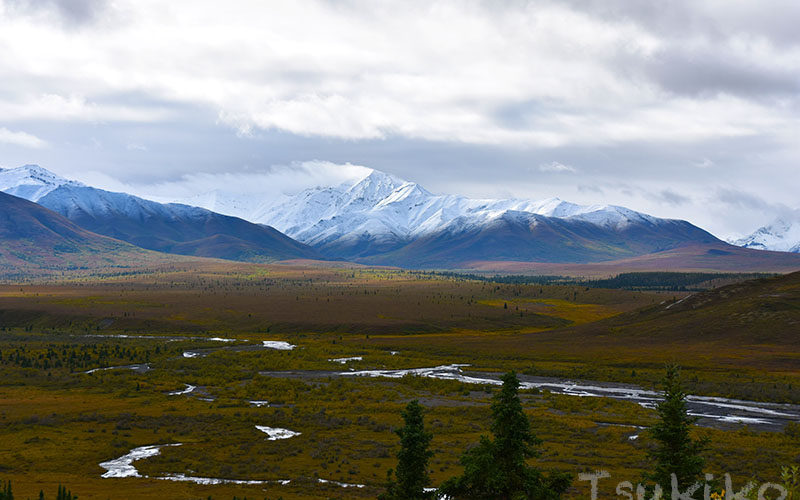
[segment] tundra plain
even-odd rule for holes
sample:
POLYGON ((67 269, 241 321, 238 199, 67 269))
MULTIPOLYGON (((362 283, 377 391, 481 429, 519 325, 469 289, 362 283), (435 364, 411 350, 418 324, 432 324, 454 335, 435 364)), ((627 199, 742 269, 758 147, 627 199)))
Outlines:
MULTIPOLYGON (((164 264, 155 268, 0 285, 0 478, 11 480, 18 498, 34 497, 63 483, 82 499, 151 498, 374 498, 382 489, 388 469, 394 467, 401 408, 416 398, 426 407, 426 424, 433 434, 432 486, 460 472, 458 456, 488 430, 493 384, 479 381, 512 369, 527 378, 655 390, 666 363, 679 362, 687 389, 693 395, 784 405, 790 415, 800 398, 800 273, 734 283, 703 291, 636 291, 594 288, 576 284, 513 284, 386 268, 289 264, 233 264, 206 260, 164 264), (119 458, 140 447, 181 443, 131 463, 139 477, 101 477, 108 470, 98 465, 119 458), (400 377, 353 376, 354 372, 428 368, 464 364, 450 371, 487 377, 443 379, 410 374, 400 377), (264 429, 286 429, 300 434, 279 440, 264 429)), ((606 469, 614 482, 639 479, 648 466, 646 452, 651 443, 643 429, 654 422, 656 412, 634 401, 607 397, 584 397, 531 387, 521 394, 534 431, 544 442, 536 463, 576 475, 569 498, 589 498, 588 484, 577 482, 577 473, 606 469)), ((799 462, 797 424, 764 427, 755 420, 702 418, 696 432, 711 438, 706 470, 715 474, 731 473, 737 485, 751 479, 777 481, 781 466, 799 462)))

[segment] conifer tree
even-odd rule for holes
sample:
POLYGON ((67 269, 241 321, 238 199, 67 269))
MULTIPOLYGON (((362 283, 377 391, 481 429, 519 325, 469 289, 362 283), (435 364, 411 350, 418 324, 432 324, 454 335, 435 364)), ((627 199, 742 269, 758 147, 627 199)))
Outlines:
POLYGON ((396 480, 392 479, 392 470, 388 471, 388 481, 386 493, 380 496, 380 500, 420 500, 432 498, 434 492, 426 492, 425 488, 430 482, 428 474, 428 461, 432 454, 428 448, 433 435, 425 431, 423 419, 423 409, 416 399, 410 402, 402 413, 405 425, 396 432, 401 439, 401 448, 397 455, 398 459, 397 469, 394 473, 396 480))
POLYGON ((69 492, 65 486, 59 485, 58 487, 56 500, 77 500, 77 496, 73 496, 70 490, 69 492))
POLYGON ((647 478, 662 486, 667 491, 671 486, 671 474, 675 474, 679 485, 682 491, 705 478, 702 471, 705 459, 700 455, 706 450, 708 442, 707 438, 696 440, 691 437, 691 428, 698 418, 689 416, 686 401, 686 396, 680 380, 680 368, 676 365, 667 365, 666 374, 662 382, 664 394, 657 407, 659 421, 648 430, 657 443, 656 447, 648 453, 653 465, 652 473, 647 474, 647 478))
POLYGON ((530 423, 524 412, 518 394, 520 383, 513 370, 502 377, 503 387, 495 396, 492 405, 492 430, 494 440, 482 435, 478 445, 467 451, 460 460, 465 469, 463 475, 446 481, 440 489, 440 493, 454 499, 477 500, 511 500, 524 499, 547 500, 559 498, 572 482, 568 474, 554 472, 546 476, 538 469, 527 464, 527 459, 539 456, 538 448, 542 441, 530 430, 530 423))
POLYGON ((9 481, 6 482, 0 481, 0 500, 13 500, 13 495, 12 491, 11 482, 9 481))

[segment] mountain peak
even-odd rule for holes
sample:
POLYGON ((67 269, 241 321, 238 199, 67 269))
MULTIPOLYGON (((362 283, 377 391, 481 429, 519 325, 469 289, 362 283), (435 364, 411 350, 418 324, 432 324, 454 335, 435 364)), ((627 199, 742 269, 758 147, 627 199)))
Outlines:
POLYGON ((733 242, 735 245, 754 249, 780 251, 800 253, 800 208, 783 214, 768 225, 762 227, 758 229, 750 235, 733 242))
POLYGON ((350 191, 359 191, 378 190, 390 192, 408 182, 391 174, 389 174, 372 168, 371 171, 364 177, 349 188, 350 191))
POLYGON ((23 166, 11 169, 4 169, 0 170, 0 190, 9 194, 27 199, 35 202, 45 196, 52 191, 63 185, 80 186, 85 186, 82 183, 64 178, 38 165, 32 164, 28 164, 23 166))
POLYGON ((374 206, 384 199, 400 187, 407 183, 407 181, 383 172, 376 170, 372 170, 368 175, 348 188, 344 193, 343 206, 370 208, 374 206))

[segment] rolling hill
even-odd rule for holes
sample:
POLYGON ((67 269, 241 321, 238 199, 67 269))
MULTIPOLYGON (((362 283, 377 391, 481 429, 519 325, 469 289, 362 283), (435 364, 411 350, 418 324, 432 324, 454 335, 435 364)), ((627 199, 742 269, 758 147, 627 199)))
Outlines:
POLYGON ((51 270, 62 270, 112 268, 126 268, 139 265, 169 262, 170 256, 147 251, 127 243, 92 233, 71 222, 62 216, 39 205, 11 195, 0 192, 0 275, 5 277, 29 274, 51 270))

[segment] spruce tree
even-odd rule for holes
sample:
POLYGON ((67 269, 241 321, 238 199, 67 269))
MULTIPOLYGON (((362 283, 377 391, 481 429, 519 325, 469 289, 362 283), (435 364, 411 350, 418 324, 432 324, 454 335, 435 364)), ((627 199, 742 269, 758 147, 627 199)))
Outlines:
POLYGON ((6 482, 0 481, 0 500, 13 500, 13 496, 12 489, 10 481, 6 482))
POLYGON ((398 463, 395 473, 396 480, 392 479, 392 470, 388 471, 388 477, 387 492, 379 497, 382 500, 420 500, 432 498, 434 492, 426 492, 425 488, 430 482, 428 474, 428 461, 432 454, 428 448, 433 435, 425 431, 423 419, 423 409, 416 399, 408 404, 402 414, 405 425, 396 432, 401 441, 401 448, 397 455, 398 463))
POLYGON ((691 437, 691 428, 698 418, 689 416, 686 401, 686 396, 680 380, 680 368, 676 365, 668 365, 663 382, 663 400, 657 404, 658 422, 649 429, 649 433, 657 442, 655 448, 649 451, 649 456, 653 464, 653 470, 645 477, 660 485, 667 492, 671 486, 671 473, 676 475, 679 487, 683 491, 704 479, 703 470, 704 460, 701 454, 706 450, 708 443, 707 438, 696 440, 691 437))
POLYGON ((572 482, 569 475, 557 472, 544 476, 540 470, 527 464, 527 459, 539 456, 538 448, 542 441, 530 430, 530 423, 524 412, 518 394, 520 383, 513 370, 502 377, 503 387, 495 396, 492 405, 492 430, 494 440, 482 435, 478 445, 464 453, 460 461, 465 469, 463 475, 446 481, 440 489, 440 493, 454 499, 487 500, 503 499, 507 500, 528 499, 543 500, 558 499, 572 482))
POLYGON ((65 486, 59 485, 58 488, 56 500, 77 500, 77 495, 73 496, 70 490, 69 492, 65 486))

